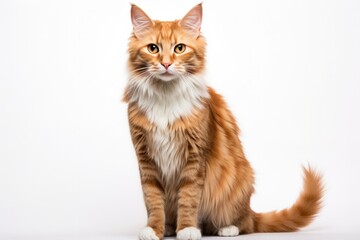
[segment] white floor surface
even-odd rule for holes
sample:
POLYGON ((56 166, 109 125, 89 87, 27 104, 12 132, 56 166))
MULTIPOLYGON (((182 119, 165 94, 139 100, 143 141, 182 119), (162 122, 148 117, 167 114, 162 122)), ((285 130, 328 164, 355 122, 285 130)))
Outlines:
MULTIPOLYGON (((242 235, 235 237, 202 237, 203 240, 209 239, 214 240, 267 240, 284 240, 288 239, 295 240, 360 240, 360 232, 359 230, 344 232, 346 231, 340 231, 332 230, 330 231, 303 231, 292 233, 260 233, 246 235, 242 235)), ((31 236, 0 238, 2 240, 136 240, 138 235, 119 235, 105 236, 98 235, 100 236, 31 236)), ((175 238, 164 238, 167 240, 175 240, 175 238)))

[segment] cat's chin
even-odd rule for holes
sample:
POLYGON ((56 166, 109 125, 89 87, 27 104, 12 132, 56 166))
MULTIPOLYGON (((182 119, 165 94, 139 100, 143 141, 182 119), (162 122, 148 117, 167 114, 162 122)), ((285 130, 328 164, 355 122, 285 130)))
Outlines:
POLYGON ((177 79, 178 77, 176 75, 172 74, 165 73, 167 74, 161 74, 157 76, 158 79, 164 82, 169 82, 177 79))

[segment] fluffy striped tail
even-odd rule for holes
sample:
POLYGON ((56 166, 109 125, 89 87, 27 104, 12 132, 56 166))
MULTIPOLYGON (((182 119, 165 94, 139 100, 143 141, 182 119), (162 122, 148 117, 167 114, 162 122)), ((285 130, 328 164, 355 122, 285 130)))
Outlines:
POLYGON ((310 224, 314 218, 321 208, 324 189, 322 181, 322 177, 311 168, 310 167, 306 168, 303 168, 304 173, 304 177, 303 190, 296 202, 290 208, 279 211, 275 211, 266 213, 254 213, 254 228, 255 232, 286 232, 295 231, 310 224))

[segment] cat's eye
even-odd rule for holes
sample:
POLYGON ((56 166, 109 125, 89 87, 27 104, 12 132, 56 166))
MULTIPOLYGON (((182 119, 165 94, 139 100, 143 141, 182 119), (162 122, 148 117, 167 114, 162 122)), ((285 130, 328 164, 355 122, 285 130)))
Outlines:
POLYGON ((177 44, 174 49, 175 53, 180 54, 184 52, 186 48, 187 47, 183 44, 177 44))
POLYGON ((155 54, 159 52, 159 49, 157 45, 155 44, 149 44, 147 47, 148 51, 152 54, 155 54))

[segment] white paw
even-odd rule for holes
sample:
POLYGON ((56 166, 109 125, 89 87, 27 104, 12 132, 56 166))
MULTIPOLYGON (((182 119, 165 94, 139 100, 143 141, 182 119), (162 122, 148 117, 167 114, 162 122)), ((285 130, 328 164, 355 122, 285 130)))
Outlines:
POLYGON ((139 234, 139 239, 142 240, 159 240, 159 239, 156 235, 155 231, 150 227, 145 227, 144 230, 143 228, 139 234))
POLYGON ((239 235, 239 228, 233 225, 229 225, 231 226, 224 227, 218 230, 218 235, 221 236, 235 236, 239 235))
POLYGON ((200 230, 194 227, 187 227, 177 232, 177 240, 200 240, 201 238, 201 234, 200 230))

